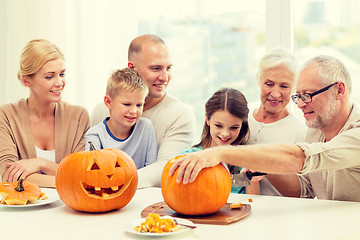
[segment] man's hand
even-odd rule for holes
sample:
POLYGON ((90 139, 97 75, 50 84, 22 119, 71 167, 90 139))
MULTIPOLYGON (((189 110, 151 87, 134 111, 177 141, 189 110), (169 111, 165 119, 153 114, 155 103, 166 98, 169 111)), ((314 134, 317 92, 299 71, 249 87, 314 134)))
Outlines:
MULTIPOLYGON (((252 176, 251 181, 258 182, 256 181, 261 181, 264 177, 264 175, 260 175, 262 176, 252 176)), ((252 173, 257 172, 246 168, 242 168, 240 172, 241 173, 247 173, 245 172, 250 171, 252 173)))
POLYGON ((169 172, 169 176, 173 175, 177 168, 179 168, 177 175, 177 184, 183 182, 183 184, 192 183, 196 178, 200 171, 204 168, 216 166, 220 163, 220 156, 217 154, 216 147, 214 148, 209 148, 205 150, 193 153, 189 153, 178 159, 173 163, 171 167, 169 172))

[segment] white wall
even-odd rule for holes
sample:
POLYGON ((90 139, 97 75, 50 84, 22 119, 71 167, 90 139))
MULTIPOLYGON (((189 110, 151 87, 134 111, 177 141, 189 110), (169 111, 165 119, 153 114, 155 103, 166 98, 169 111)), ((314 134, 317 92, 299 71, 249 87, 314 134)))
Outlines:
POLYGON ((94 0, 0 0, 0 74, 1 78, 0 99, 0 104, 11 102, 28 97, 28 89, 21 85, 16 76, 18 69, 19 59, 21 51, 28 41, 38 38, 45 38, 59 46, 65 54, 67 73, 67 82, 63 100, 75 104, 83 105, 91 112, 94 106, 103 99, 107 79, 112 70, 126 67, 127 61, 127 51, 129 43, 138 33, 137 20, 131 21, 135 16, 132 1, 106 0, 102 1, 94 0))

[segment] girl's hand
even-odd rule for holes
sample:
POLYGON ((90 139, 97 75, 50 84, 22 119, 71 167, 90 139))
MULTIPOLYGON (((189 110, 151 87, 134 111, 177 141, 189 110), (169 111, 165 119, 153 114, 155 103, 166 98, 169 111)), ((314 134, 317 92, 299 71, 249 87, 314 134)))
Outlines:
POLYGON ((205 150, 197 152, 187 154, 180 158, 175 161, 172 165, 169 172, 169 176, 172 176, 177 168, 179 167, 177 174, 177 184, 183 182, 183 184, 192 183, 196 178, 199 172, 204 168, 216 166, 220 163, 220 157, 216 153, 216 147, 214 148, 209 148, 205 150))
POLYGON ((41 166, 43 166, 45 159, 39 158, 33 158, 31 159, 27 159, 21 160, 11 163, 7 163, 7 165, 8 169, 6 171, 3 176, 3 180, 8 182, 12 182, 16 181, 21 178, 27 179, 25 178, 28 177, 28 176, 41 170, 41 166))

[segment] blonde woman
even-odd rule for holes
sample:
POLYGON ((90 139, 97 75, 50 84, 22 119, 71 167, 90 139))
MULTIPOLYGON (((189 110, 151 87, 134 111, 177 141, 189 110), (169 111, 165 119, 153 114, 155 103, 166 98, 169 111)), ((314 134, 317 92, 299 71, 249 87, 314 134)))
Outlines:
POLYGON ((11 182, 22 178, 44 187, 55 187, 55 174, 58 164, 62 158, 73 152, 84 150, 84 136, 89 127, 89 114, 83 107, 71 105, 62 101, 62 92, 65 86, 65 63, 63 53, 57 46, 46 40, 40 39, 30 41, 25 47, 21 54, 18 78, 23 85, 28 88, 30 92, 29 96, 16 102, 0 106, 0 175, 3 181, 11 182))

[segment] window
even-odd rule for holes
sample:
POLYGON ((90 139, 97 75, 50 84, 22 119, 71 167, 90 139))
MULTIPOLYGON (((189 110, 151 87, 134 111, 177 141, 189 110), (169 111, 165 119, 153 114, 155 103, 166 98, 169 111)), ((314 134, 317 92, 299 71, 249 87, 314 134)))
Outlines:
POLYGON ((336 1, 332 0, 322 1, 309 0, 307 1, 294 1, 294 7, 298 11, 294 11, 295 25, 295 54, 301 63, 312 57, 321 54, 334 56, 342 61, 350 72, 353 87, 351 95, 354 102, 360 102, 360 93, 356 90, 360 89, 360 84, 358 80, 360 77, 360 18, 358 17, 360 9, 360 0, 348 0, 336 1))
POLYGON ((259 57, 263 54, 265 46, 265 0, 260 1, 246 2, 236 0, 212 1, 199 0, 195 1, 189 0, 170 3, 164 0, 152 1, 141 0, 137 2, 138 6, 138 13, 139 34, 151 33, 159 35, 167 44, 174 64, 172 80, 169 85, 168 92, 193 107, 197 124, 195 137, 198 138, 201 134, 204 117, 204 107, 205 103, 215 91, 222 87, 232 87, 241 91, 246 96, 249 103, 258 101, 258 88, 255 76, 259 57), (157 12, 155 6, 160 6, 157 12), (153 11, 147 11, 150 7, 153 11))
MULTIPOLYGON (((166 41, 173 59, 173 79, 168 88, 168 92, 193 107, 197 120, 197 132, 194 136, 199 137, 204 119, 204 103, 220 87, 233 87, 242 91, 248 99, 250 107, 258 107, 259 93, 255 77, 258 60, 266 49, 281 46, 293 49, 300 63, 318 54, 327 54, 337 57, 344 62, 351 74, 353 86, 352 97, 354 102, 360 102, 360 82, 356 80, 360 78, 360 19, 358 15, 360 8, 360 0, 305 0, 301 1, 283 0, 256 0, 252 1, 234 0, 186 0, 180 1, 148 0, 123 1, 109 0, 105 3, 97 1, 48 1, 6 0, 0 2, 0 35, 5 37, 0 39, 0 69, 3 79, 3 87, 0 91, 0 103, 4 104, 28 96, 28 89, 20 86, 16 78, 20 53, 26 42, 35 38, 45 38, 57 44, 64 51, 67 60, 68 78, 64 100, 74 104, 83 105, 91 112, 96 104, 102 101, 105 90, 106 81, 111 71, 126 66, 128 45, 133 38, 139 34, 150 33, 158 34, 166 41), (54 13, 60 10, 64 13, 65 22, 54 13), (95 16, 92 9, 97 9, 95 16)), ((289 103, 290 109, 296 109, 295 104, 289 103)))

